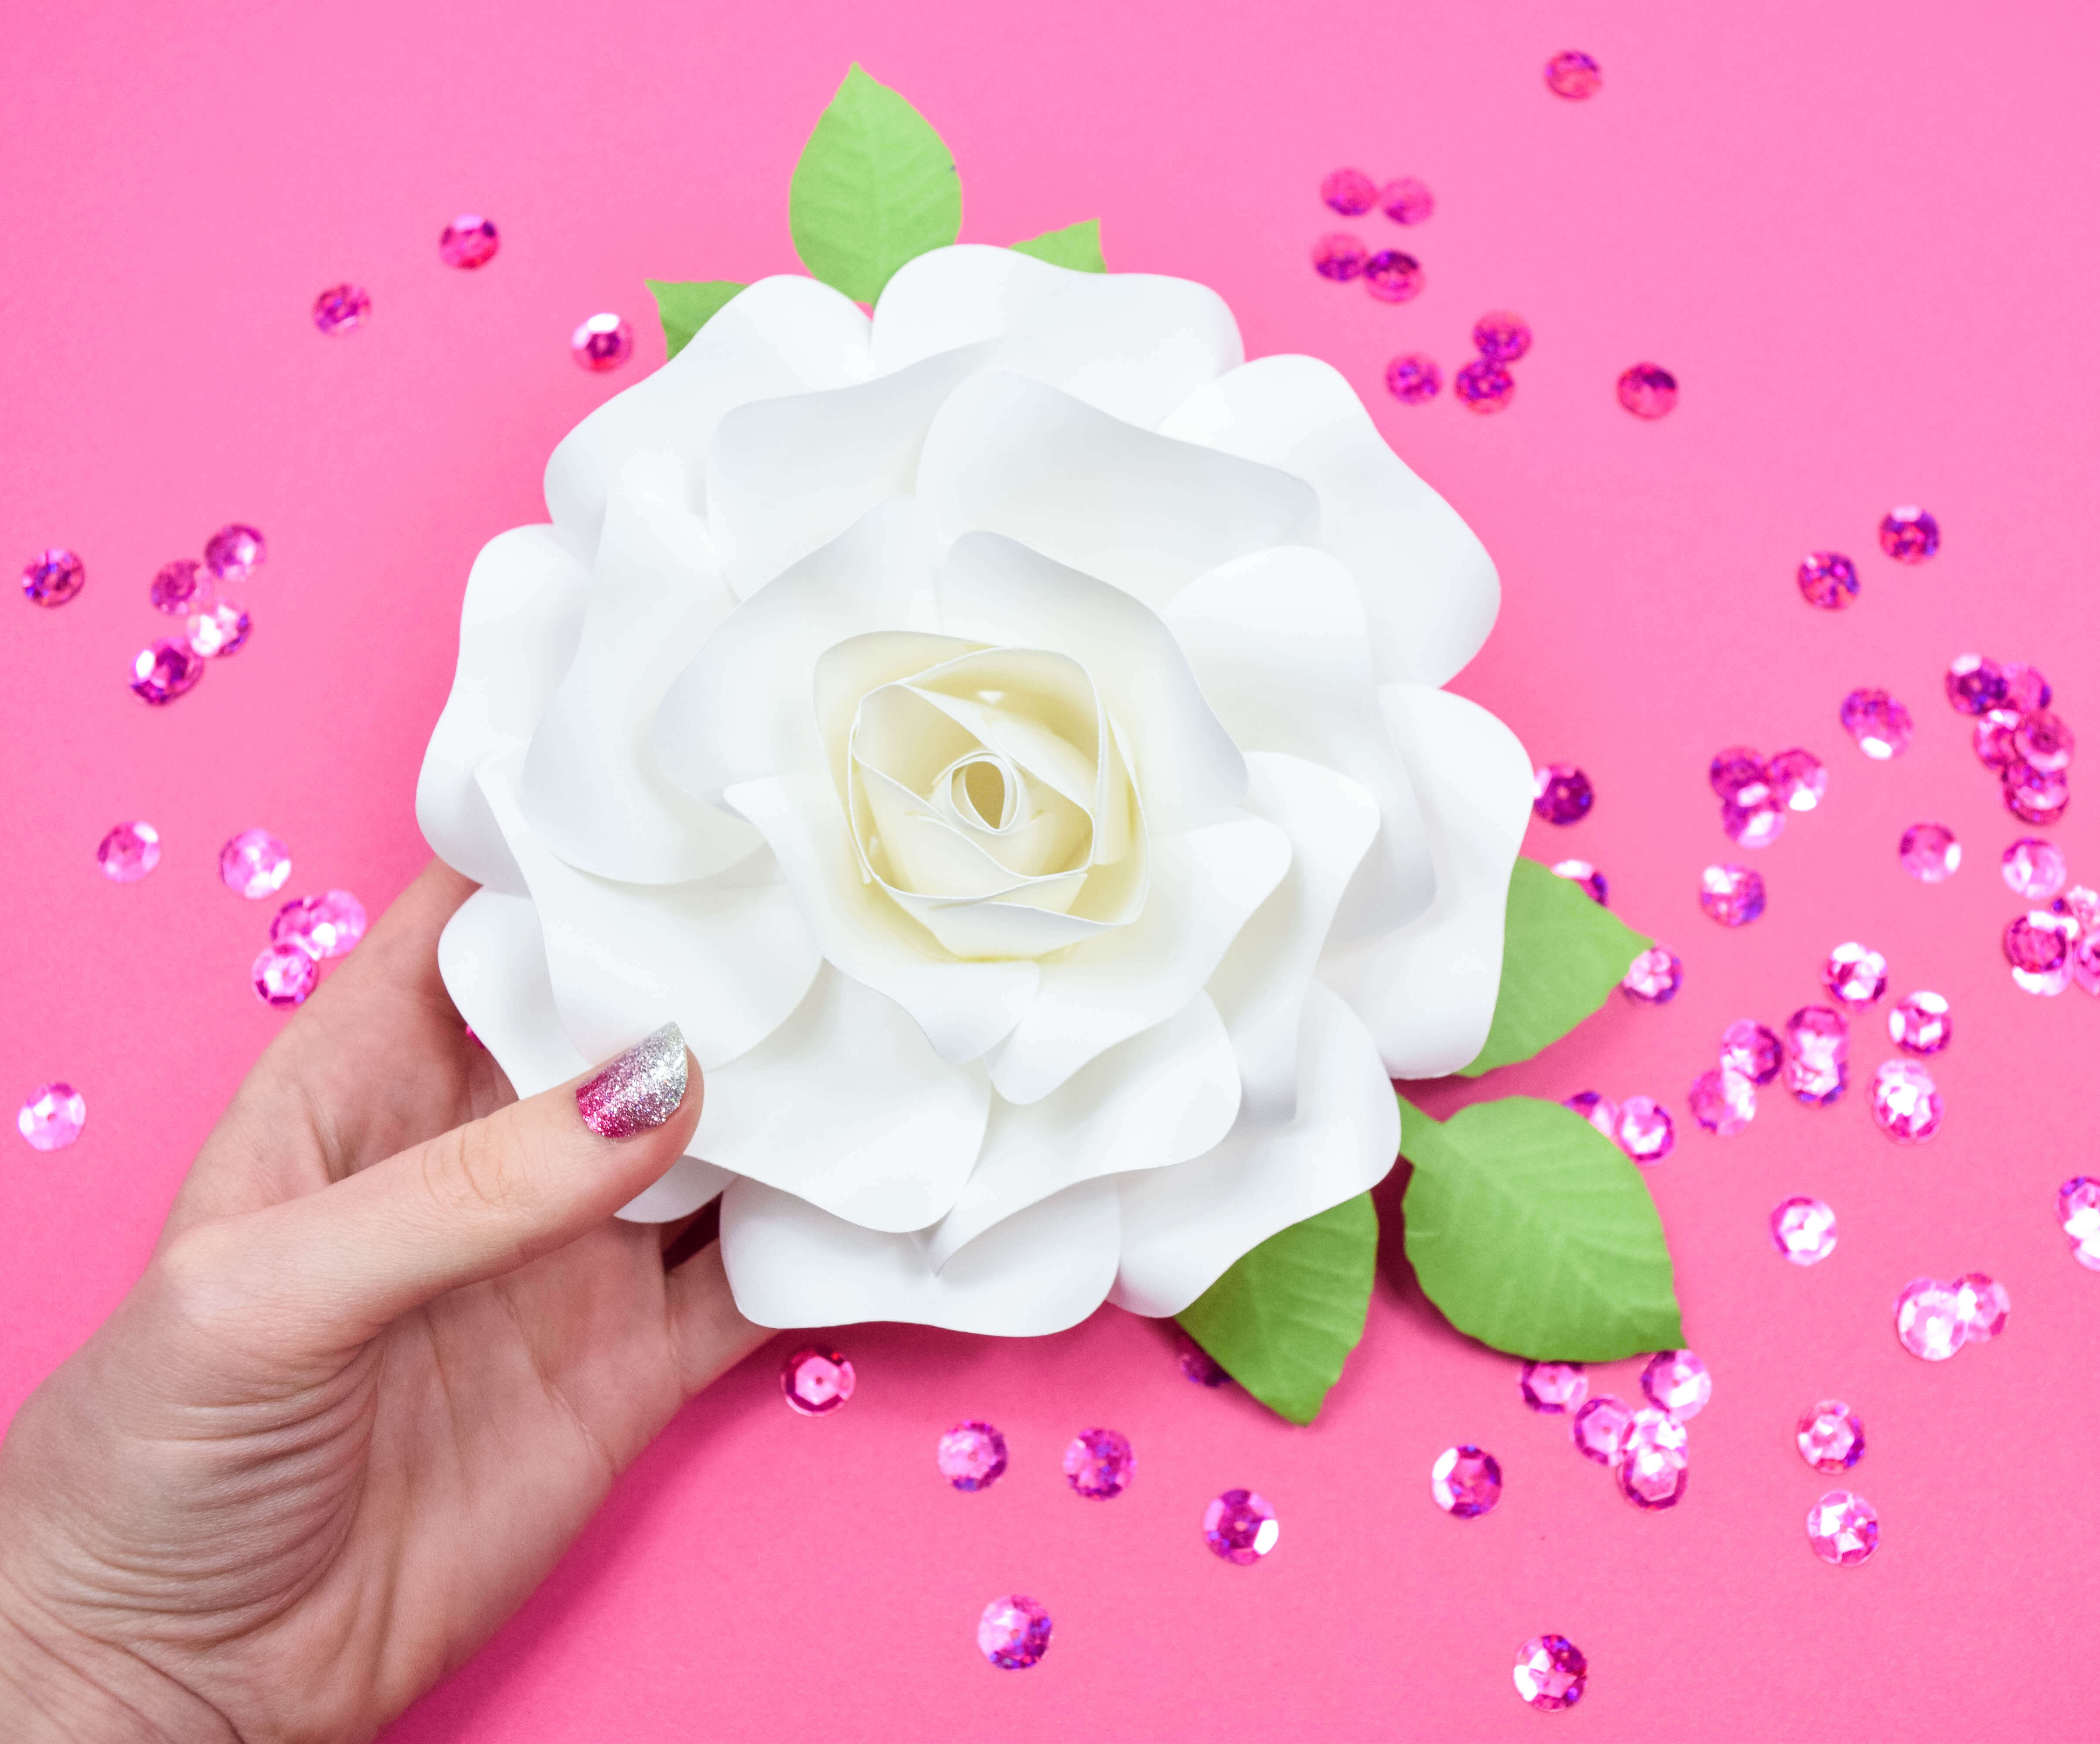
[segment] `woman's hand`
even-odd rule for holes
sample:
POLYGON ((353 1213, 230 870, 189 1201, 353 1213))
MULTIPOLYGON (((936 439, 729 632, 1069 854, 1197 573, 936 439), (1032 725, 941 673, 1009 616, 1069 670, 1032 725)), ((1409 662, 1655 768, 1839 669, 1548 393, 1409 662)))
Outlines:
POLYGON ((588 1124, 574 1085, 518 1102, 494 1062, 467 1036, 437 974, 438 934, 473 886, 433 863, 267 1049, 198 1156, 147 1272, 108 1321, 24 1404, 0 1449, 0 1698, 11 1737, 346 1740, 368 1737, 483 1641, 541 1580, 628 1464, 679 1407, 768 1336, 736 1314, 714 1245, 676 1265, 678 1231, 609 1220, 682 1152, 699 1119, 703 1087, 680 1042, 607 1118, 601 1091, 588 1124))

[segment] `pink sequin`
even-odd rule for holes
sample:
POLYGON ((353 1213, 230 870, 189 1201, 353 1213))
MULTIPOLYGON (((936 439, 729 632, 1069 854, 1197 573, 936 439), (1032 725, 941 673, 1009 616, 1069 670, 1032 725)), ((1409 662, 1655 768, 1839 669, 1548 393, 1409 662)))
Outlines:
POLYGON ((1775 795, 1789 811, 1798 813, 1813 811, 1827 792, 1828 774, 1823 762, 1805 749, 1792 748, 1776 753, 1767 763, 1767 772, 1775 795))
POLYGON ((1681 960, 1665 947, 1656 946, 1640 953, 1633 960, 1620 984, 1620 991, 1628 1000, 1660 1005, 1674 999, 1683 983, 1683 970, 1681 960))
POLYGON ((1720 811, 1723 832, 1737 845, 1754 850, 1769 846, 1779 837, 1785 828, 1788 813, 1769 787, 1761 787, 1758 797, 1749 804, 1724 800, 1720 811))
POLYGON ((629 322, 614 312, 602 312, 589 316, 575 329, 570 342, 572 355, 580 368, 602 373, 618 368, 628 360, 633 349, 633 334, 629 322))
POLYGON ((1586 1687, 1587 1658, 1565 1636, 1548 1634, 1533 1637, 1520 1648, 1513 1673, 1515 1686, 1521 1699, 1538 1711, 1555 1711, 1573 1707, 1580 1702, 1586 1687))
POLYGON ((148 601, 156 610, 171 616, 184 616, 208 608, 215 601, 215 585, 197 561, 182 558, 162 566, 148 585, 148 601))
POLYGON ((1135 1476, 1135 1455, 1128 1439, 1114 1430, 1097 1428, 1082 1430, 1065 1448, 1062 1464, 1068 1482, 1076 1493, 1088 1499, 1102 1499, 1115 1497, 1128 1486, 1135 1476))
POLYGON ((2015 894, 2033 902, 2047 902, 2057 896, 2067 880, 2067 865, 2062 852, 2054 844, 2041 838, 2024 837, 2015 841, 2005 851, 2001 859, 2001 872, 2005 883, 2015 894))
POLYGON ((229 523, 218 529, 205 543, 205 566, 218 582, 246 581, 265 561, 268 550, 263 535, 254 528, 241 523, 229 523))
POLYGON ((1926 1361, 1946 1361, 1959 1352, 1966 1338, 1966 1324, 1961 1315, 1957 1287, 1929 1278, 1918 1278, 1908 1284, 1895 1301, 1895 1320, 1897 1336, 1906 1349, 1926 1361))
POLYGON ((1562 1105, 1577 1112, 1599 1132, 1616 1144, 1619 1110, 1617 1103, 1594 1091, 1585 1090, 1566 1098, 1562 1105))
POLYGON ((1520 360, 1528 351, 1533 342, 1533 333, 1521 315, 1499 310, 1485 315, 1475 324, 1471 336, 1476 351, 1483 357, 1496 362, 1508 363, 1520 360))
POLYGON ((1588 777, 1581 769, 1570 764, 1554 763, 1534 770, 1533 814, 1544 822, 1560 826, 1573 824, 1587 815, 1594 804, 1594 790, 1588 777))
POLYGON ((1959 713, 1976 717, 2004 706, 2008 688, 2005 675, 1997 662, 1980 655, 1968 653, 1957 656, 1950 664, 1943 680, 1949 704, 1959 713))
POLYGON ((2048 706, 2053 699, 2052 687, 2040 669, 2021 661, 2007 661, 2002 666, 2006 685, 2004 706, 2021 714, 2048 706))
POLYGON ((1550 869, 1555 876, 1575 884, 1594 902, 1601 906, 1608 906, 1608 885, 1604 875, 1588 862, 1572 859, 1556 863, 1550 869))
POLYGON ((1407 354, 1394 358, 1387 366, 1384 380, 1390 393, 1404 404, 1422 404, 1435 398, 1443 386, 1441 370, 1433 360, 1422 354, 1407 354))
POLYGON ((1814 1265, 1829 1256, 1836 1246, 1835 1214, 1828 1203, 1810 1196, 1797 1195, 1781 1201, 1770 1216, 1771 1238, 1777 1251, 1792 1263, 1803 1266, 1814 1265))
POLYGON ((1823 968, 1824 986, 1847 1006, 1861 1007, 1873 1004, 1882 996, 1887 987, 1887 966, 1885 956, 1855 941, 1848 941, 1833 948, 1823 968))
POLYGON ((1432 190, 1416 177, 1402 176, 1388 183, 1380 192, 1378 201, 1386 215, 1397 223, 1408 227, 1424 222, 1435 212, 1435 200, 1432 190))
POLYGON ((1915 729, 1908 708, 1882 689, 1864 687, 1849 693, 1841 706, 1840 722, 1868 758, 1885 761, 1900 754, 1909 744, 1915 729))
POLYGON ((1753 801, 1771 788, 1765 762, 1754 748, 1734 745, 1716 753, 1709 762, 1709 784, 1721 800, 1740 802, 1747 792, 1753 801))
POLYGON ((1825 1475, 1838 1475, 1858 1464, 1865 1450, 1864 1428, 1859 1415, 1843 1400, 1823 1400, 1802 1412, 1798 1422, 1796 1440, 1800 1455, 1812 1468, 1825 1475))
POLYGON ((1705 912, 1720 925, 1733 929, 1756 921, 1764 911, 1767 901, 1763 880, 1754 869, 1722 863, 1707 867, 1701 874, 1700 903, 1705 912))
POLYGON ((1399 250, 1384 249, 1372 254, 1364 264, 1363 275, 1366 289, 1373 298, 1386 302, 1398 303, 1410 301, 1420 294, 1425 284, 1422 264, 1414 256, 1399 250))
POLYGON ((1819 550, 1810 553, 1799 564, 1797 573, 1798 586, 1803 598, 1811 605, 1826 611, 1839 611, 1851 605, 1858 597, 1860 585, 1855 564, 1850 558, 1841 553, 1819 550))
POLYGON ((1358 216, 1372 210, 1379 201, 1379 187, 1368 174, 1355 168, 1342 168, 1330 173, 1321 184, 1321 198, 1330 209, 1344 216, 1358 216))
POLYGON ((1913 564, 1925 561, 1938 551, 1940 538, 1939 525, 1932 514, 1916 506, 1900 506, 1891 510, 1882 520, 1879 530, 1880 542, 1885 553, 1899 562, 1913 564))
POLYGON ((1555 54, 1546 64, 1544 77, 1548 87, 1556 95, 1568 100, 1585 100, 1595 95, 1601 85, 1601 71, 1598 62, 1586 52, 1571 50, 1555 54))
POLYGON ((218 863, 222 881, 236 894, 252 900, 275 894, 288 880, 291 867, 290 855, 285 844, 261 828, 246 829, 228 840, 221 848, 218 863))
POLYGON ((1749 1079, 1726 1067, 1710 1069, 1694 1081, 1687 1098, 1696 1121, 1702 1127, 1723 1137, 1745 1132, 1756 1115, 1756 1090, 1749 1079))
POLYGON ((1001 1432, 988 1423, 972 1419, 958 1424, 939 1437, 936 1451, 937 1469, 955 1490, 973 1493, 989 1487, 1007 1470, 1008 1446, 1001 1432))
POLYGON ((2005 1331, 2010 1312, 2010 1293, 2003 1284, 1981 1272, 1972 1272, 1955 1281, 1957 1309, 1963 1322, 1965 1344, 1989 1342, 2005 1331))
POLYGON ((1928 883, 1943 882, 1957 871, 1961 860, 1961 848, 1953 832, 1943 823, 1923 822, 1908 826, 1899 841, 1899 858, 1905 871, 1920 881, 1928 883))
POLYGON ((2067 990, 2072 978, 2071 951, 2080 929, 2076 920, 2050 910, 2035 909, 2009 923, 2003 935, 2003 948, 2015 984, 2029 993, 2053 997, 2067 990))
POLYGON ((2069 727, 2058 716, 2043 709, 2026 713, 2013 734, 2014 748, 2022 760, 2030 767, 2052 774, 2067 769, 2072 760, 2076 740, 2069 727))
POLYGON ((1807 1528, 1811 1548, 1820 1559, 1835 1566, 1853 1566, 1867 1560, 1879 1542, 1877 1512, 1862 1498, 1847 1490, 1836 1490, 1824 1494, 1809 1511, 1807 1528))
POLYGON ((1571 1438, 1580 1452, 1594 1462, 1609 1466, 1616 1464, 1621 1455, 1634 1415, 1632 1408, 1615 1397, 1608 1394, 1591 1397, 1577 1409, 1570 1426, 1571 1438))
POLYGON ((983 1609, 977 1625, 977 1639, 980 1650, 990 1663, 999 1669, 1025 1669, 1035 1666, 1044 1657, 1052 1636, 1053 1623, 1046 1609, 1035 1599, 1021 1594, 1009 1594, 991 1601, 983 1609))
POLYGON ((1747 1018, 1732 1022, 1723 1031, 1719 1049, 1719 1064, 1758 1085, 1769 1084, 1777 1076, 1783 1062, 1782 1046, 1779 1036, 1767 1027, 1747 1018))
POLYGON ((1904 1053, 1926 1057, 1942 1051, 1952 1039, 1948 1001, 1936 992, 1921 990, 1908 995, 1890 1009, 1886 1022, 1890 1040, 1904 1053))
POLYGON ((1241 1488, 1223 1492, 1207 1506, 1202 1524, 1206 1543, 1216 1556, 1236 1565, 1251 1566, 1270 1552, 1277 1543, 1281 1528, 1273 1508, 1262 1495, 1241 1488))
POLYGON ((53 1081, 38 1088, 18 1110, 18 1132, 33 1149, 47 1153, 68 1146, 77 1139, 84 1127, 86 1109, 84 1097, 67 1083, 53 1081))
POLYGON ((1577 1413, 1588 1399, 1589 1382, 1582 1365, 1577 1363, 1527 1361, 1520 1373, 1520 1394, 1531 1410, 1546 1415, 1577 1413))
POLYGON ((1660 1510, 1676 1506, 1683 1497, 1688 1477, 1688 1459, 1683 1452, 1637 1450, 1630 1446, 1614 1469, 1621 1495, 1633 1505, 1644 1510, 1660 1510))
POLYGON ((1871 1093, 1871 1106, 1876 1123, 1888 1137, 1899 1143, 1920 1143, 1932 1137, 1943 1120, 1944 1102, 1928 1069, 1914 1060, 1888 1060, 1877 1066, 1871 1093))
POLYGON ((1667 1109, 1646 1096, 1629 1097, 1621 1105, 1616 1139, 1621 1150, 1635 1162, 1646 1167, 1669 1156, 1674 1145, 1674 1122, 1667 1109))
POLYGON ((317 959, 337 958, 348 953, 362 938, 367 929, 367 912, 357 898, 347 890, 331 890, 320 895, 295 899, 284 905, 273 919, 271 935, 274 942, 294 943, 317 959))
POLYGON ((1516 390, 1515 378, 1506 366, 1486 359, 1476 358, 1459 369, 1454 377, 1454 395, 1468 410, 1480 415, 1491 415, 1506 409, 1512 401, 1516 390))
POLYGON ((780 1382, 785 1402, 798 1415, 810 1416, 827 1415, 841 1408, 852 1397, 858 1380, 854 1364, 842 1353, 825 1346, 807 1345, 796 1349, 783 1362, 780 1382))
POLYGON ((251 628, 249 613, 236 603, 222 598, 209 609, 188 616, 183 629, 192 653, 205 658, 226 657, 237 651, 248 639, 251 628))
POLYGON ((1313 246, 1312 257, 1316 270, 1322 277, 1338 281, 1351 280, 1362 275, 1370 252, 1358 237, 1346 232, 1331 232, 1321 237, 1313 246))
POLYGON ((205 671, 205 662, 183 643, 163 639, 140 651, 133 662, 130 689, 150 706, 164 706, 195 687, 205 671))
POLYGON ((1679 395, 1678 382, 1672 373, 1653 363, 1639 362, 1626 369, 1617 379, 1617 391, 1620 403, 1626 410, 1646 421, 1661 418, 1674 408, 1679 395))
POLYGON ((472 271, 482 267, 495 258, 499 250, 500 240, 496 225, 479 214, 462 214, 445 226, 439 241, 441 262, 457 269, 472 271))
POLYGON ((1457 1517, 1472 1518, 1490 1512, 1499 1499, 1502 1486, 1500 1465, 1494 1457, 1475 1446, 1462 1445, 1445 1449, 1433 1463, 1432 1474, 1432 1498, 1438 1507, 1457 1517))
POLYGON ((316 298, 311 311, 314 324, 323 334, 334 334, 355 330, 369 315, 371 305, 369 296, 362 287, 346 283, 326 288, 316 298))
POLYGON ((274 1007, 292 1007, 302 1004, 317 986, 319 971, 316 960, 294 944, 271 943, 255 958, 251 972, 255 991, 263 1002, 274 1007))
POLYGON ((2067 806, 2069 796, 2067 778, 2064 772, 2039 770, 2023 762, 2015 762, 2001 771, 2001 795, 2007 809, 2025 823, 2044 826, 2059 821, 2067 806))
POLYGON ((1712 1382, 1710 1371, 1701 1358, 1688 1350, 1657 1353, 1645 1367, 1640 1377, 1643 1391, 1652 1405, 1682 1424, 1697 1415, 1712 1397, 1712 1382))
POLYGON ((161 851, 158 832, 148 822, 136 820, 117 824, 108 832, 98 846, 96 859, 105 876, 117 884, 131 884, 143 879, 159 864, 161 851))
POLYGON ((1994 770, 2002 772, 2020 762, 2014 741, 2014 734, 2023 717, 2018 711, 2002 708, 1990 709, 1978 718, 1972 735, 1972 748, 1979 760, 1994 770))
POLYGON ((43 550, 23 569, 21 580, 24 597, 31 604, 51 609, 62 605, 76 597, 85 584, 85 567, 78 555, 61 547, 43 550))

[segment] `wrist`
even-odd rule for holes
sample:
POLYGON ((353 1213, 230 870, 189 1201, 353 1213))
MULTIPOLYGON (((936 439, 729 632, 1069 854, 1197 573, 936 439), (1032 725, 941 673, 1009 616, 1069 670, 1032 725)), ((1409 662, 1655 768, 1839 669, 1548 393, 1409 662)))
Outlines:
POLYGON ((0 1574, 0 1705, 11 1715, 7 1737, 23 1744, 226 1744, 237 1735, 215 1710, 174 1680, 125 1649, 94 1640, 43 1615, 4 1574, 0 1574))

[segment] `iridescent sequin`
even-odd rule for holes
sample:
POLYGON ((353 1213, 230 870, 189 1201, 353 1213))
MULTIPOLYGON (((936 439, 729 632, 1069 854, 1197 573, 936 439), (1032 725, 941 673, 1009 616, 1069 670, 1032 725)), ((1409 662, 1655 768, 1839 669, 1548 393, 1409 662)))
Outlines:
POLYGON ((1631 365, 1620 375, 1616 388, 1621 405, 1636 417, 1647 420, 1661 418, 1674 408, 1679 394, 1677 380, 1672 373, 1653 363, 1643 362, 1631 365))

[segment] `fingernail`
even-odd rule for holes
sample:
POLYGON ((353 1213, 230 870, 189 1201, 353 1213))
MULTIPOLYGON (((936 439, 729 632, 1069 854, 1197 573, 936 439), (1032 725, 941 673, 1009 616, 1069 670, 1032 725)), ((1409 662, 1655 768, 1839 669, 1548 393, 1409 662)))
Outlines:
POLYGON ((660 1127, 674 1113, 682 1100, 687 1085, 687 1055, 680 1028, 670 1022, 617 1056, 578 1087, 576 1100, 583 1120, 595 1133, 610 1139, 623 1138, 660 1127))

